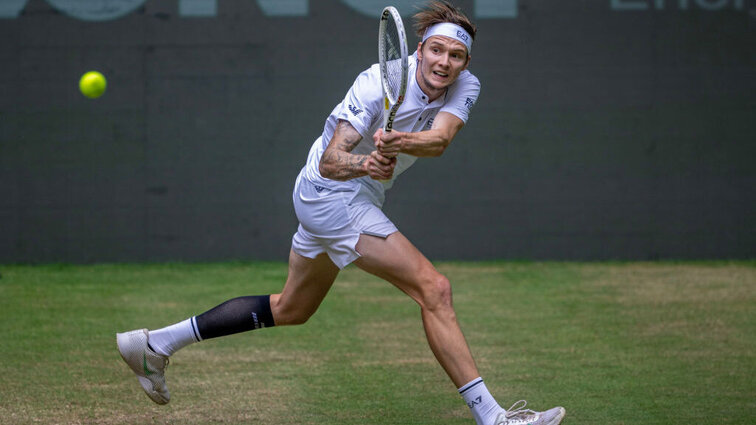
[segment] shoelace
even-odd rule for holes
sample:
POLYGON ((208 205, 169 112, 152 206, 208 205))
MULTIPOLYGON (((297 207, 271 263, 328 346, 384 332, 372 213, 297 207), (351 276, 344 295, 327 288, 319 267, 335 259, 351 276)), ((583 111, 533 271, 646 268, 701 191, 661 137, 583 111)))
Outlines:
POLYGON ((163 364, 163 369, 167 368, 167 367, 170 363, 170 357, 162 356, 163 355, 158 355, 158 358, 162 360, 163 364))
POLYGON ((532 417, 536 415, 536 412, 530 409, 525 409, 527 402, 524 400, 519 400, 503 413, 499 414, 495 422, 495 425, 507 425, 517 423, 516 421, 523 423, 529 420, 529 416, 532 417))

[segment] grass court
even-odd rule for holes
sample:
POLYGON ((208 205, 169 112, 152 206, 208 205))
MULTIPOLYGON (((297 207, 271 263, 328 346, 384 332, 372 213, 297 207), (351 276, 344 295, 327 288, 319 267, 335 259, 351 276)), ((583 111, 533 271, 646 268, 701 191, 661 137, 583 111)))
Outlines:
MULTIPOLYGON (((304 326, 265 329, 196 344, 173 355, 167 374, 173 401, 163 407, 152 404, 117 353, 114 333, 141 327, 158 328, 200 313, 234 296, 279 292, 288 270, 284 263, 215 263, 203 264, 0 266, 0 423, 17 424, 328 424, 446 424, 473 425, 467 408, 427 347, 417 305, 391 285, 350 266, 342 272, 317 314, 304 326)), ((437 267, 452 280, 457 314, 488 387, 505 408, 522 398, 536 411, 562 404, 568 411, 564 424, 753 424, 756 417, 756 261, 738 262, 576 263, 487 262, 483 263, 437 263, 437 267)))

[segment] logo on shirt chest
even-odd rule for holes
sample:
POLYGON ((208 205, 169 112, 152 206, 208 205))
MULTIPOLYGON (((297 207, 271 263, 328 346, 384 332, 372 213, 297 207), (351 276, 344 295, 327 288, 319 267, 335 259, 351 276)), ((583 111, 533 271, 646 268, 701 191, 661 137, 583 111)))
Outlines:
POLYGON ((425 124, 423 128, 424 131, 432 129, 431 128, 435 118, 435 115, 434 117, 430 117, 425 124))

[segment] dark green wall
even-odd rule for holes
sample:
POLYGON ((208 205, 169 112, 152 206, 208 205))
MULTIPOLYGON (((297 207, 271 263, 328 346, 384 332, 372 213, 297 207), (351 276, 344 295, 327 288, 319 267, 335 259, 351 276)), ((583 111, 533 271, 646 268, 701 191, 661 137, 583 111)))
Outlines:
MULTIPOLYGON (((376 60, 377 20, 338 0, 314 1, 286 16, 264 10, 262 1, 218 0, 205 16, 191 17, 178 0, 149 0, 119 18, 93 22, 70 16, 42 0, 30 0, 17 13, 0 10, 0 142, 0 262, 69 262, 261 259, 286 260, 296 221, 290 202, 294 179, 331 108, 339 102, 357 74, 376 60), (108 76, 108 92, 98 100, 85 99, 78 91, 78 77, 93 68, 108 76)), ((402 231, 433 259, 581 259, 754 258, 756 253, 756 1, 601 0, 568 2, 506 1, 500 4, 517 5, 516 13, 491 13, 497 2, 458 2, 476 18, 479 28, 470 69, 482 81, 482 93, 470 120, 442 158, 418 161, 387 195, 386 211, 402 231)))

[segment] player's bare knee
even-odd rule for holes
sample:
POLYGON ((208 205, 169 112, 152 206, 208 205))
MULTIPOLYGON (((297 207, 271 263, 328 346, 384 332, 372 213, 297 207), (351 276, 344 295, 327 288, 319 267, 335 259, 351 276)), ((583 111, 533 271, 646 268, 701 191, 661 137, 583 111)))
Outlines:
POLYGON ((437 272, 435 272, 425 277, 425 281, 422 286, 422 298, 418 301, 422 308, 432 311, 438 311, 452 308, 452 294, 451 285, 447 277, 437 272))
POLYGON ((290 316, 290 317, 287 324, 290 325, 302 325, 306 323, 309 319, 311 316, 311 314, 305 314, 301 312, 300 312, 290 316))
POLYGON ((300 325, 306 323, 314 312, 304 310, 300 307, 295 305, 291 305, 279 300, 276 300, 276 304, 271 303, 274 319, 277 326, 292 325, 300 325))
POLYGON ((312 315, 312 313, 295 310, 280 310, 276 316, 273 317, 277 326, 290 325, 301 325, 307 322, 312 315))

